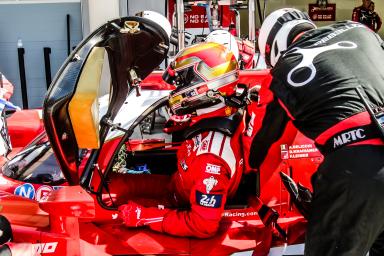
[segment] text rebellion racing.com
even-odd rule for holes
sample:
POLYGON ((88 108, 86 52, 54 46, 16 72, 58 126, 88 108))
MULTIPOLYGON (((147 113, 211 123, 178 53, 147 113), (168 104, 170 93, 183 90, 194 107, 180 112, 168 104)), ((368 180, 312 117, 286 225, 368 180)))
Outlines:
POLYGON ((240 217, 244 218, 245 217, 249 217, 258 215, 259 214, 255 211, 251 212, 225 212, 223 213, 223 217, 240 217))

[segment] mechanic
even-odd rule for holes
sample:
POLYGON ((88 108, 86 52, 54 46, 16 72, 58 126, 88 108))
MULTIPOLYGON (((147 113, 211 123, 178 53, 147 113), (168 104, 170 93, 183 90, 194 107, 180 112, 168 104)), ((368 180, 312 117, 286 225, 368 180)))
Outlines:
POLYGON ((372 0, 369 7, 370 12, 372 16, 372 23, 373 29, 377 34, 380 29, 382 25, 382 22, 380 16, 375 11, 375 4, 372 0))
POLYGON ((362 0, 362 5, 354 8, 353 11, 352 16, 352 20, 358 22, 359 22, 365 25, 377 33, 381 26, 381 20, 377 13, 375 12, 374 11, 374 3, 370 0, 362 0))
POLYGON ((163 78, 167 83, 173 84, 177 87, 169 94, 169 105, 172 116, 171 121, 172 125, 167 127, 168 131, 183 130, 185 140, 180 147, 177 154, 178 169, 171 179, 170 194, 174 199, 173 205, 179 209, 174 209, 159 207, 145 207, 135 202, 131 201, 119 207, 120 216, 128 227, 148 226, 153 230, 179 236, 187 236, 203 238, 211 237, 217 232, 227 198, 235 193, 241 178, 243 167, 242 151, 240 141, 240 136, 244 127, 241 116, 237 109, 241 106, 241 102, 245 94, 236 93, 238 78, 238 65, 234 54, 222 45, 212 42, 205 42, 184 49, 180 51, 164 73, 163 78))
MULTIPOLYGON (((267 62, 272 68, 271 73, 273 77, 270 88, 274 94, 274 110, 278 105, 292 121, 298 130, 308 137, 314 140, 318 148, 324 154, 324 161, 312 178, 314 197, 306 236, 305 255, 355 255, 365 255, 370 249, 370 255, 384 255, 384 149, 380 115, 384 108, 384 44, 380 37, 365 26, 352 21, 346 21, 319 28, 315 26, 305 13, 291 8, 275 10, 265 20, 261 27, 258 42, 260 50, 267 62)), ((269 146, 280 137, 279 129, 270 129, 272 121, 274 126, 279 125, 274 118, 266 118, 257 132, 251 146, 251 156, 249 163, 251 167, 258 168, 267 154, 269 146)), ((287 123, 285 118, 279 118, 282 122, 287 123)), ((264 116, 273 116, 271 111, 264 116)))

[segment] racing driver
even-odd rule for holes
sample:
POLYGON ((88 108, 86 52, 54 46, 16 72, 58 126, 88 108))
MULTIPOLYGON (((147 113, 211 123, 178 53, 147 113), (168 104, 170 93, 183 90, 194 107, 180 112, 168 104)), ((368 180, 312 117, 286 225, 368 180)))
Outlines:
POLYGON ((169 107, 175 127, 183 127, 183 134, 184 140, 177 153, 177 171, 172 175, 169 194, 174 200, 176 209, 157 207, 145 207, 135 202, 131 201, 119 207, 120 216, 127 227, 147 226, 153 230, 179 236, 186 236, 204 238, 212 236, 217 232, 227 198, 234 194, 241 179, 243 164, 240 136, 244 127, 241 116, 237 110, 243 94, 237 94, 236 90, 238 79, 238 64, 233 53, 222 45, 211 42, 205 42, 184 49, 180 51, 164 73, 163 78, 167 83, 174 84, 176 88, 169 94, 169 107))
MULTIPOLYGON (((384 44, 380 37, 365 26, 356 22, 346 21, 319 28, 315 26, 305 13, 291 8, 275 10, 265 20, 260 30, 259 47, 268 64, 273 67, 271 73, 273 77, 270 88, 274 94, 275 100, 290 118, 298 130, 308 137, 314 140, 318 148, 324 154, 324 161, 312 178, 314 193, 306 238, 305 255, 333 255, 337 256, 352 255, 366 255, 370 249, 370 255, 384 255, 384 153, 382 125, 383 121, 384 93, 384 44)), ((269 146, 279 135, 271 133, 275 130, 269 129, 269 123, 264 121, 251 146, 251 154, 255 156, 250 158, 249 163, 252 167, 257 168, 265 155, 269 146)))

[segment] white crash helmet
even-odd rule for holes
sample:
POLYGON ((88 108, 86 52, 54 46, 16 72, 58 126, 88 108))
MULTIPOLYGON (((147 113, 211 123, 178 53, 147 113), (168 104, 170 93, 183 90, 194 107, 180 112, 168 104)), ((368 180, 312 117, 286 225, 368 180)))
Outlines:
POLYGON ((215 30, 208 34, 208 35, 206 39, 206 42, 213 42, 221 44, 228 48, 234 55, 237 61, 238 61, 239 54, 239 50, 237 42, 234 36, 227 31, 225 30, 215 30))
POLYGON ((159 13, 152 11, 145 10, 145 11, 140 12, 135 15, 141 17, 146 18, 156 23, 162 27, 164 29, 168 36, 170 38, 172 30, 172 27, 170 23, 166 17, 159 13))
POLYGON ((266 62, 273 67, 277 62, 283 51, 285 51, 296 35, 304 31, 316 28, 316 25, 311 21, 306 13, 292 8, 283 8, 275 11, 268 15, 261 26, 258 41, 259 49, 261 53, 265 58, 266 62))

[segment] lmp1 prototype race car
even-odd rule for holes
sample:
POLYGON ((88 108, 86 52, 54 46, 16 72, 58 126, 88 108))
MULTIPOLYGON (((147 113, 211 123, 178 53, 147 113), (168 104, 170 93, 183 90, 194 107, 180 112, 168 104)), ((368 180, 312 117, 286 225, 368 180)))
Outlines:
MULTIPOLYGON (((111 255, 148 254, 227 255, 245 251, 249 255, 296 255, 302 253, 306 224, 305 218, 293 206, 294 200, 280 181, 280 171, 286 174, 284 178, 291 178, 305 185, 321 160, 321 156, 310 141, 300 134, 291 133, 277 142, 277 146, 270 149, 269 155, 280 155, 281 162, 276 164, 267 159, 259 171, 244 174, 236 195, 227 202, 218 233, 213 238, 203 239, 172 236, 155 232, 145 228, 132 229, 125 227, 118 217, 117 207, 131 199, 144 198, 150 200, 157 197, 146 184, 146 180, 155 179, 160 183, 168 181, 168 177, 177 169, 176 153, 181 134, 165 134, 163 129, 168 119, 167 97, 172 87, 162 82, 160 72, 152 72, 166 57, 169 42, 167 34, 155 23, 141 17, 129 17, 111 21, 94 32, 77 47, 60 69, 45 99, 43 114, 46 133, 41 134, 2 167, 0 213, 11 222, 13 243, 30 243, 37 253, 44 255, 111 255), (263 222, 253 202, 260 199, 276 213, 271 223, 263 222)), ((255 71, 247 70, 240 73, 240 83, 253 87, 264 84, 269 78, 268 71, 255 71)), ((260 111, 266 108, 260 104, 260 111)))

